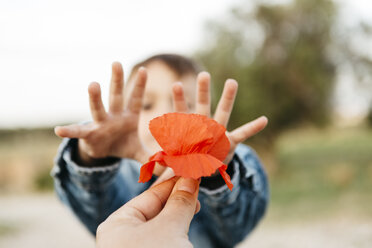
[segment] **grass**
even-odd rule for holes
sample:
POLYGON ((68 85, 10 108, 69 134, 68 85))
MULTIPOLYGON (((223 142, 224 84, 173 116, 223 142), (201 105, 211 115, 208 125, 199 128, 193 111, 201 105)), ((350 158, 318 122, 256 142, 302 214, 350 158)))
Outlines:
POLYGON ((279 167, 275 174, 270 176, 272 209, 273 213, 279 213, 287 218, 302 216, 326 215, 331 212, 344 211, 348 210, 351 214, 372 216, 372 210, 368 207, 372 202, 372 160, 372 130, 366 129, 346 129, 334 130, 307 130, 294 131, 283 136, 277 141, 277 155, 279 167))
POLYGON ((0 223, 0 237, 3 236, 5 236, 15 232, 16 230, 16 229, 13 225, 5 224, 4 224, 2 220, 0 223))
MULTIPOLYGON (((279 167, 270 177, 271 195, 270 214, 274 217, 280 219, 292 219, 317 216, 326 216, 331 213, 341 212, 372 217, 372 193, 372 142, 372 129, 363 128, 335 129, 324 130, 304 129, 290 131, 282 135, 276 143, 276 161, 279 167)), ((61 140, 54 135, 52 129, 41 129, 37 130, 26 130, 0 131, 0 191, 27 191, 52 190, 52 179, 49 175, 58 146, 61 140)), ((6 227, 1 227, 0 232, 6 232, 6 227)))
POLYGON ((28 130, 24 129, 16 130, 0 130, 0 191, 20 192, 29 192, 40 188, 44 189, 49 186, 51 186, 51 179, 48 175, 53 165, 53 159, 57 151, 58 146, 61 141, 62 140, 55 136, 51 128, 47 129, 32 129, 28 130))

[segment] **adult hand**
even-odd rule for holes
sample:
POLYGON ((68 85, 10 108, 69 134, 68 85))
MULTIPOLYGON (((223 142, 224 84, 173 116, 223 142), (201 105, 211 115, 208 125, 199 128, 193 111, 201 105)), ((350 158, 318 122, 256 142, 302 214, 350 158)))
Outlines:
POLYGON ((168 247, 176 248, 181 247, 193 247, 188 238, 188 232, 191 221, 195 213, 199 211, 200 207, 200 203, 197 199, 199 186, 199 181, 193 179, 177 178, 174 177, 162 183, 149 189, 127 203, 112 214, 100 225, 97 230, 96 242, 98 248, 135 247, 167 248, 168 247))
POLYGON ((100 85, 95 82, 91 83, 88 87, 90 108, 93 122, 86 125, 77 124, 59 127, 55 127, 55 132, 59 137, 78 138, 78 152, 79 160, 85 165, 94 165, 95 159, 108 157, 110 156, 131 158, 139 161, 145 163, 150 155, 140 141, 138 134, 138 122, 146 83, 147 75, 145 68, 141 68, 138 70, 133 89, 129 97, 127 106, 124 108, 124 90, 123 70, 120 63, 116 62, 112 64, 112 77, 110 85, 109 106, 109 111, 106 112, 102 103, 100 85))

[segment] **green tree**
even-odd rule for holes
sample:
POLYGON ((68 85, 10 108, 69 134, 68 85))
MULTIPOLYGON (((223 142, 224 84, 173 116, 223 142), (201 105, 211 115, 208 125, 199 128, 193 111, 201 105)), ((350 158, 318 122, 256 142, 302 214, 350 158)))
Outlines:
POLYGON ((331 95, 337 76, 337 68, 341 60, 351 56, 362 64, 370 66, 370 60, 355 53, 350 49, 343 49, 348 43, 346 35, 342 36, 343 40, 339 40, 337 23, 338 19, 338 7, 332 0, 297 0, 283 5, 258 4, 252 9, 248 1, 244 1, 238 6, 232 9, 227 19, 208 23, 206 29, 206 35, 203 46, 195 55, 211 73, 215 92, 221 92, 225 78, 232 77, 239 81, 239 90, 234 111, 231 118, 230 127, 231 129, 263 114, 269 118, 269 126, 259 137, 267 142, 267 145, 274 144, 275 138, 283 131, 299 124, 308 123, 320 126, 327 124, 330 118, 331 104, 331 95))

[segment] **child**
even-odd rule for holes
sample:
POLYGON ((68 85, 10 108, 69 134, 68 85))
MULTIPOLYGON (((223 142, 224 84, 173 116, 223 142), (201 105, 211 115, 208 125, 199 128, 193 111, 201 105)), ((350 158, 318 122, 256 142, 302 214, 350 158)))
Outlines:
MULTIPOLYGON (((122 66, 115 62, 112 67, 112 77, 110 86, 109 109, 106 113, 102 103, 99 84, 93 82, 89 87, 89 97, 93 122, 83 125, 73 125, 62 127, 56 127, 55 131, 58 136, 65 138, 60 146, 53 171, 56 191, 61 200, 72 209, 77 216, 94 235, 98 225, 117 209, 131 199, 150 187, 156 178, 145 184, 137 183, 141 165, 147 161, 149 156, 161 149, 148 130, 148 124, 151 119, 168 112, 172 112, 172 103, 176 112, 188 112, 195 109, 198 114, 210 115, 210 75, 204 71, 198 74, 199 69, 192 61, 182 56, 170 54, 160 54, 152 57, 136 65, 129 76, 129 81, 124 91, 122 66)), ((247 146, 239 144, 265 127, 268 121, 264 116, 226 134, 230 142, 230 152, 224 163, 229 165, 227 171, 235 188, 230 192, 219 174, 201 180, 199 198, 202 207, 200 213, 196 215, 190 226, 189 237, 195 247, 232 247, 242 240, 254 228, 265 212, 268 200, 268 188, 266 176, 256 154, 247 146)), ((223 93, 213 118, 226 127, 232 108, 237 89, 237 83, 230 79, 226 81, 223 93)), ((154 170, 157 176, 169 174, 161 165, 154 170)))

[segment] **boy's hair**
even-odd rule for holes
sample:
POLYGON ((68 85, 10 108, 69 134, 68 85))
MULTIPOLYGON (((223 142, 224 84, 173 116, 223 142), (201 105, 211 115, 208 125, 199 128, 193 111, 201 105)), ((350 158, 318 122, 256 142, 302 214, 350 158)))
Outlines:
POLYGON ((145 60, 138 63, 133 67, 131 72, 129 76, 129 80, 135 75, 138 69, 142 66, 146 66, 153 62, 157 61, 162 62, 167 66, 175 73, 176 73, 177 77, 180 78, 187 75, 196 75, 201 71, 200 67, 196 62, 189 58, 185 57, 181 55, 173 54, 159 54, 149 57, 145 60))

